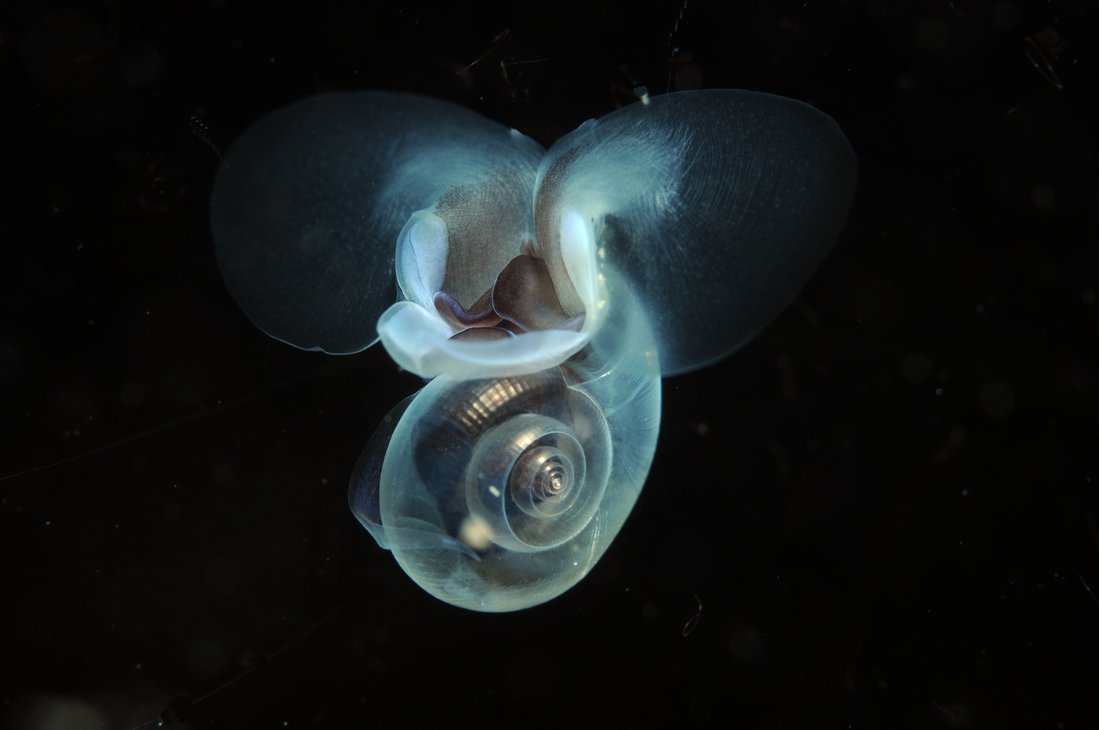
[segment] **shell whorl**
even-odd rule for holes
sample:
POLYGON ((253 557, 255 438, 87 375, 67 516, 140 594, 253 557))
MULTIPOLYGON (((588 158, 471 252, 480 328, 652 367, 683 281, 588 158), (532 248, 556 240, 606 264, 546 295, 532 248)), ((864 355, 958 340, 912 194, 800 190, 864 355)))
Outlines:
POLYGON ((560 370, 554 369, 531 375, 458 383, 438 405, 437 416, 423 421, 414 429, 413 448, 421 469, 444 470, 463 477, 443 502, 457 519, 458 536, 474 550, 484 550, 491 544, 519 552, 544 550, 562 544, 580 532, 596 512, 609 475, 611 458, 610 436, 602 414, 587 395, 567 387, 560 370))

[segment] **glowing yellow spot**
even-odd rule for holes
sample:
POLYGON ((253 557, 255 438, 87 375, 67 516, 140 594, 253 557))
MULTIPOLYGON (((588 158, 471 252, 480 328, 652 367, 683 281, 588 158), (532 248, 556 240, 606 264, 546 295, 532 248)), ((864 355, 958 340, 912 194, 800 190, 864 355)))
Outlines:
POLYGON ((471 548, 477 551, 484 551, 489 547, 492 541, 493 531, 490 525, 484 519, 477 516, 470 516, 464 520, 459 531, 459 539, 471 548))

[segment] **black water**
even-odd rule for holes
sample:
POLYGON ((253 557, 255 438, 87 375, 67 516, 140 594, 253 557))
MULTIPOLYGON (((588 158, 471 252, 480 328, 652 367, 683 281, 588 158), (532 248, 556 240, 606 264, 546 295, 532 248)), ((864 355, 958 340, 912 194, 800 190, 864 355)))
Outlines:
POLYGON ((514 7, 451 6, 442 11, 380 3, 315 2, 293 11, 223 2, 5 4, 0 11, 0 86, 4 93, 0 219, 0 475, 0 491, 0 724, 15 728, 133 727, 159 719, 186 727, 355 727, 436 724, 542 727, 650 718, 664 725, 753 728, 1099 728, 1099 252, 1097 12, 1088 2, 850 2, 666 3, 514 3, 514 7), (417 386, 379 351, 341 359, 295 351, 263 336, 244 317, 219 281, 207 226, 207 196, 223 148, 264 112, 318 90, 380 88, 409 90, 456 101, 545 142, 628 101, 640 84, 653 93, 680 88, 752 88, 809 100, 837 119, 860 157, 860 192, 837 248, 794 305, 747 348, 712 370, 666 381, 662 437, 649 483, 622 535, 588 579, 557 601, 523 613, 488 617, 450 608, 421 593, 355 522, 345 506, 346 477, 381 415, 417 386))

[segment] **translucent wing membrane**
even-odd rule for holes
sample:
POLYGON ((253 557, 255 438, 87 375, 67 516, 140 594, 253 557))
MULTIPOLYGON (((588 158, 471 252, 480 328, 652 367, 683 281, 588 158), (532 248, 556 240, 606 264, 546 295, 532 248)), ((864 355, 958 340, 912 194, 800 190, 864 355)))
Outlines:
POLYGON ((551 146, 539 169, 534 217, 538 242, 567 312, 579 307, 565 275, 570 250, 590 240, 605 259, 621 272, 647 311, 656 333, 664 375, 700 368, 730 353, 768 323, 795 295, 829 250, 841 227, 855 190, 857 160, 840 130, 831 119, 805 103, 751 91, 714 90, 669 94, 626 107, 595 121, 590 121, 551 146))
POLYGON ((340 354, 360 351, 375 342, 378 316, 398 298, 398 279, 409 282, 408 298, 417 298, 417 287, 442 286, 458 301, 470 306, 530 236, 532 187, 542 149, 530 139, 459 106, 417 96, 379 92, 362 92, 309 98, 275 112, 258 122, 229 150, 213 189, 211 216, 218 261, 228 287, 252 321, 269 335, 301 348, 340 354), (415 234, 421 271, 407 261, 399 277, 394 265, 399 235, 416 211, 426 211, 426 222, 415 234))

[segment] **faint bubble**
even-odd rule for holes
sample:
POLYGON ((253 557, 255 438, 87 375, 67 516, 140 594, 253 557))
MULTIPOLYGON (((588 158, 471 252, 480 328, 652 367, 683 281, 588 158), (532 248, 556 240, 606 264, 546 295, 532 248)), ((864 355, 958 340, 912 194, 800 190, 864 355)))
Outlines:
POLYGON ((74 385, 53 394, 53 398, 51 411, 55 414, 54 419, 60 423, 73 423, 88 418, 89 414, 95 413, 97 404, 93 393, 85 387, 74 385))
POLYGON ((81 700, 68 697, 49 696, 32 699, 27 706, 13 716, 14 721, 12 727, 18 730, 72 730, 78 728, 95 728, 108 727, 107 719, 95 708, 81 700))
POLYGON ((1052 189, 1043 185, 1038 185, 1033 188, 1031 194, 1031 198, 1034 205, 1037 209, 1047 211, 1053 209, 1056 204, 1056 195, 1052 189))
POLYGON ((207 637, 197 640, 188 647, 186 661, 191 677, 202 684, 211 682, 224 673, 226 664, 227 656, 223 643, 213 638, 207 637))
POLYGON ((899 91, 908 92, 914 92, 917 88, 917 81, 913 76, 906 74, 900 74, 895 77, 894 82, 895 86, 899 91))
POLYGON ((110 51, 109 42, 103 31, 93 19, 81 11, 63 7, 49 10, 34 18, 23 36, 20 51, 24 67, 32 83, 40 92, 49 96, 61 98, 77 96, 100 76, 110 51))
POLYGON ((1067 391, 1091 391, 1095 386, 1097 375, 1096 368, 1085 358, 1077 357, 1070 357, 1057 368, 1057 380, 1061 388, 1067 391))
POLYGON ((116 148, 114 152, 114 161, 119 167, 126 168, 133 167, 138 161, 138 150, 133 144, 123 143, 116 148))
POLYGON ((1005 27, 1013 27, 1018 24, 1021 16, 1021 12, 1019 6, 1014 2, 1001 2, 996 5, 994 16, 996 24, 1005 27))
POLYGON ((704 80, 702 70, 697 66, 693 64, 685 64, 678 67, 674 70, 674 79, 673 84, 675 89, 680 90, 694 90, 702 87, 704 80))
POLYGON ((124 406, 132 408, 138 406, 144 401, 145 395, 145 387, 140 383, 136 381, 127 381, 122 387, 119 396, 120 401, 124 406))
POLYGON ((0 335, 0 389, 7 390, 14 388, 24 372, 25 361, 21 351, 16 347, 15 343, 0 335))
POLYGON ((912 384, 922 384, 932 377, 934 369, 934 365, 930 358, 925 354, 921 352, 913 352, 904 356, 901 363, 901 372, 906 381, 912 384))
MULTIPOLYGON (((559 671, 553 658, 548 653, 529 651, 518 652, 511 659, 500 666, 500 672, 503 682, 497 682, 497 686, 511 699, 534 706, 534 702, 543 702, 549 697, 558 697, 565 696, 564 690, 557 687, 558 682, 568 683, 573 677, 567 672, 559 671)), ((464 658, 467 663, 463 666, 478 666, 481 657, 474 655, 464 658)))
POLYGON ((928 18, 921 21, 916 27, 916 39, 920 46, 927 50, 936 51, 945 47, 949 39, 950 28, 947 23, 936 18, 928 18))
POLYGON ((223 463, 215 466, 212 475, 216 483, 222 486, 231 487, 238 486, 236 474, 232 466, 223 463))
POLYGON ((751 666, 758 664, 763 660, 765 652, 765 638, 757 627, 747 624, 743 624, 734 628, 728 635, 727 646, 732 657, 738 664, 751 666))
POLYGON ((138 87, 151 83, 159 73, 162 63, 161 55, 158 49, 147 41, 139 40, 128 43, 117 52, 115 60, 115 72, 131 86, 138 87))
POLYGON ((1043 477, 1056 477, 1065 473, 1068 463, 1068 458, 1065 446, 1053 437, 1048 435, 1043 435, 1035 438, 1027 446, 1027 460, 1032 474, 1043 477))
POLYGON ((181 511, 178 504, 171 502, 164 502, 161 507, 161 513, 165 521, 170 522, 174 522, 179 518, 181 511))
POLYGON ((1086 304, 1091 305, 1096 302, 1096 292, 1091 289, 1085 289, 1081 294, 1082 301, 1086 304))
POLYGON ((228 556, 215 556, 208 561, 204 567, 203 574, 203 590, 209 591, 219 596, 224 596, 228 597, 236 595, 239 590, 245 572, 242 566, 235 560, 228 556))
POLYGON ((991 419, 1003 419, 1013 411, 1015 398, 1014 392, 1010 385, 1003 381, 996 381, 987 384, 982 388, 979 397, 983 411, 991 419))
POLYGON ((973 723, 973 718, 972 713, 966 704, 959 702, 954 702, 947 704, 933 702, 933 704, 940 713, 943 719, 948 726, 952 728, 963 728, 970 727, 973 723))
POLYGON ((896 325, 903 317, 907 305, 902 292, 893 282, 875 275, 869 275, 862 278, 853 291, 851 301, 851 312, 857 322, 872 330, 886 330, 896 325))
POLYGON ((967 437, 966 430, 960 425, 955 425, 951 429, 946 438, 935 450, 932 455, 932 458, 935 463, 944 463, 955 452, 963 445, 967 437))

